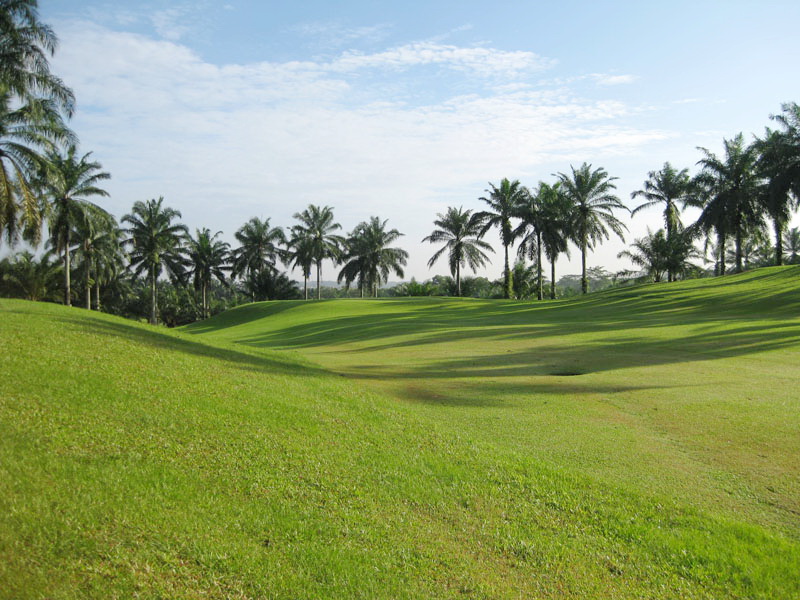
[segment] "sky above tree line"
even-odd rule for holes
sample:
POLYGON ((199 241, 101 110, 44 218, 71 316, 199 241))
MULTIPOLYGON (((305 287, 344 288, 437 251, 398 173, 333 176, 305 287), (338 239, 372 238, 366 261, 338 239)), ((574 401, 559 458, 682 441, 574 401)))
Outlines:
MULTIPOLYGON (((119 218, 137 201, 162 196, 191 229, 207 226, 234 243, 234 231, 252 216, 269 217, 273 225, 291 226, 293 214, 311 203, 332 206, 345 232, 375 214, 405 234, 398 244, 410 253, 406 277, 425 279, 448 271, 444 261, 429 271, 426 264, 436 247, 420 242, 433 228, 433 219, 450 205, 481 210, 485 188, 507 176, 531 187, 585 161, 616 175, 620 199, 633 208, 630 193, 666 161, 695 171, 699 145, 720 153, 724 136, 761 134, 782 102, 800 101, 800 42, 795 30, 800 18, 799 2, 470 2, 266 2, 247 0, 181 2, 40 0, 41 19, 54 27, 61 43, 52 68, 77 93, 78 109, 72 124, 86 150, 112 174, 104 206, 119 218)), ((588 262, 614 270, 631 267, 615 256, 626 244, 614 239, 597 249, 588 262)), ((663 225, 658 209, 626 221, 629 241, 663 225)), ((481 274, 497 279, 502 273, 502 248, 494 233, 486 238, 497 248, 492 265, 481 274)), ((571 250, 572 260, 559 259, 559 274, 579 272, 579 251, 571 250)), ((326 264, 322 278, 333 279, 338 270, 326 264)))

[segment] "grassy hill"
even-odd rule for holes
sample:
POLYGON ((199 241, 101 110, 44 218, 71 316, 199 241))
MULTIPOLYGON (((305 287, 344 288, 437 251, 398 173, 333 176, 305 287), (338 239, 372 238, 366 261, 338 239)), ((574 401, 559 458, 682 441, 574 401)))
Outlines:
POLYGON ((791 598, 800 596, 800 268, 774 268, 718 279, 620 289, 571 301, 536 303, 429 298, 260 303, 241 307, 177 333, 54 305, 0 300, 0 591, 6 598, 163 597, 317 598, 440 597, 791 598))

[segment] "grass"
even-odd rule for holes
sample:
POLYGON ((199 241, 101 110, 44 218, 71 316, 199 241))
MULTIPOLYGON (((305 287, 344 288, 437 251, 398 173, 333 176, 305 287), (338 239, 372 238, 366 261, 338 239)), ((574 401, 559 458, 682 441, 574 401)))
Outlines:
POLYGON ((621 289, 570 301, 534 303, 429 298, 262 303, 244 306, 176 333, 55 305, 0 300, 0 476, 0 598, 160 597, 321 598, 517 598, 792 598, 800 596, 800 268, 775 268, 719 279, 621 289))

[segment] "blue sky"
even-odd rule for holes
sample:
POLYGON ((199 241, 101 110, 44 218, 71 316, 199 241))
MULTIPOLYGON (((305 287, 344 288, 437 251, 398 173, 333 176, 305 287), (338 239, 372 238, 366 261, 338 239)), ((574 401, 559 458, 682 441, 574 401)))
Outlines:
MULTIPOLYGON (((135 201, 163 195, 191 228, 207 226, 233 241, 233 232, 251 216, 270 217, 275 225, 291 225, 291 215, 311 203, 332 205, 345 231, 376 214, 407 235, 400 242, 410 253, 408 275, 423 279, 447 271, 444 263, 430 271, 425 264, 435 249, 419 242, 431 229, 434 216, 452 204, 479 209, 486 184, 508 177, 532 186, 586 160, 618 177, 619 196, 631 207, 630 192, 641 187, 647 173, 667 162, 694 169, 700 145, 719 152, 724 136, 760 134, 782 102, 800 100, 800 42, 796 33, 800 3, 780 2, 259 2, 252 0, 213 2, 148 2, 40 0, 41 18, 53 25, 62 42, 53 67, 76 92, 79 110, 72 124, 83 144, 111 173, 109 209, 121 217, 135 201)), ((615 257, 624 245, 615 239, 598 248, 589 263, 615 270, 630 266, 615 257)), ((661 225, 656 212, 627 219, 631 239, 661 225)), ((577 251, 559 263, 559 273, 578 271, 577 251)), ((498 277, 502 267, 499 257, 484 274, 498 277)), ((327 265, 323 277, 333 279, 336 271, 327 265)))

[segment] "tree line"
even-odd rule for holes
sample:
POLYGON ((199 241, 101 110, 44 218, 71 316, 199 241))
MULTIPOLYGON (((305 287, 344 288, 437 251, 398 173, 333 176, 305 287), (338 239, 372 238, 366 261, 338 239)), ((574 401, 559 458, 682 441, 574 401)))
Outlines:
MULTIPOLYGON (((66 125, 74 110, 74 93, 50 71, 48 59, 57 49, 56 35, 38 17, 36 0, 2 0, 0 7, 0 233, 10 247, 22 240, 37 248, 43 241, 46 252, 40 257, 21 251, 0 262, 0 293, 53 301, 56 288, 67 306, 79 297, 86 308, 120 313, 176 323, 209 316, 213 311, 250 300, 309 297, 309 281, 316 276, 316 298, 322 298, 321 271, 324 260, 339 265, 338 283, 362 296, 377 296, 391 273, 402 278, 409 253, 393 245, 403 234, 375 215, 344 236, 330 206, 311 205, 294 215, 296 223, 286 229, 272 225, 269 219, 252 218, 235 232, 235 249, 206 227, 190 233, 178 211, 165 205, 163 198, 137 202, 119 222, 97 202, 108 194, 102 185, 111 177, 89 153, 79 154, 76 135, 66 125), (302 272, 303 292, 280 266, 302 272)), ((639 270, 629 275, 669 282, 699 273, 697 261, 711 253, 714 274, 725 275, 732 263, 736 272, 754 264, 782 264, 786 255, 795 261, 800 234, 786 229, 800 197, 800 106, 788 102, 772 119, 777 126, 748 144, 741 133, 726 141, 720 157, 702 147, 696 175, 667 163, 649 174, 642 187, 630 196, 643 202, 630 211, 616 194, 616 177, 586 163, 530 188, 507 178, 490 185, 481 199, 483 211, 452 207, 435 217, 433 231, 421 241, 439 246, 428 262, 429 268, 445 257, 453 285, 440 282, 427 288, 462 296, 465 270, 486 267, 494 250, 484 236, 496 228, 503 250, 502 297, 545 296, 544 259, 550 263, 550 298, 556 298, 556 261, 574 247, 581 255, 580 289, 583 294, 590 289, 589 253, 613 235, 623 239, 627 227, 618 215, 661 208, 664 227, 635 241, 618 256, 629 259, 639 270), (696 222, 684 226, 682 212, 692 206, 700 212, 696 222), (516 244, 518 261, 511 267, 511 252, 516 244)), ((423 293, 415 281, 396 293, 423 293)))

